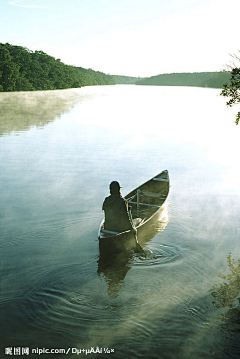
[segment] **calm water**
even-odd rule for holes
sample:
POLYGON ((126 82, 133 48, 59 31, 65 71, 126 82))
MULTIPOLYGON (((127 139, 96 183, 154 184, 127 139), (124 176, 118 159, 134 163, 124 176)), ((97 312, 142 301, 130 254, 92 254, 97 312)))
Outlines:
MULTIPOLYGON (((220 90, 195 88, 167 87, 111 86, 58 91, 0 94, 0 184, 1 202, 0 213, 1 303, 0 357, 5 359, 5 348, 29 348, 31 358, 38 357, 32 349, 67 349, 69 358, 86 357, 86 353, 77 354, 75 348, 93 350, 87 357, 98 358, 238 358, 240 346, 240 310, 239 306, 240 244, 239 128, 234 124, 236 108, 226 109, 224 98, 218 97, 220 90), (158 229, 143 246, 154 254, 144 259, 135 254, 113 255, 110 259, 99 255, 97 236, 98 228, 103 216, 101 207, 111 181, 116 179, 121 183, 123 195, 165 169, 169 170, 171 186, 168 202, 164 213, 156 225, 158 229), (104 353, 107 348, 112 352, 104 353)), ((61 354, 42 354, 43 357, 60 358, 61 354)))

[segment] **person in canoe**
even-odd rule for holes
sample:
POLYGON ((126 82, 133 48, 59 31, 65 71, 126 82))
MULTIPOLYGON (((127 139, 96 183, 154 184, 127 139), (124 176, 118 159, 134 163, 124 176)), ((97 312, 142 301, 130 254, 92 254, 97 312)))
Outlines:
POLYGON ((112 181, 109 187, 110 191, 110 196, 106 197, 103 204, 102 208, 105 214, 105 218, 104 229, 106 230, 118 232, 123 232, 128 230, 132 231, 135 236, 137 232, 134 225, 132 219, 130 212, 131 208, 129 208, 128 202, 122 197, 119 183, 116 181, 112 181))

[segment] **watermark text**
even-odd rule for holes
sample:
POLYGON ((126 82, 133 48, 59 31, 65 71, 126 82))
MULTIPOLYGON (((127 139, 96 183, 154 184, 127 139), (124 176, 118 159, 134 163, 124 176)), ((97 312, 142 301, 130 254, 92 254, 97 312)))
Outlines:
POLYGON ((27 356, 31 354, 41 355, 44 354, 67 354, 65 355, 71 354, 82 355, 95 354, 99 354, 103 353, 108 354, 114 353, 114 349, 104 348, 95 347, 87 348, 69 348, 65 349, 63 348, 59 349, 39 348, 34 348, 30 349, 29 347, 6 347, 5 350, 5 355, 10 356, 21 356, 25 355, 27 356))

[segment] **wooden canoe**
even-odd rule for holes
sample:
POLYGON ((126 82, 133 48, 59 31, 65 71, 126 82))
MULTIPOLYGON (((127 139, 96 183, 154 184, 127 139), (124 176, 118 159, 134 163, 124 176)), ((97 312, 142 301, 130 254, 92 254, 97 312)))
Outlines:
MULTIPOLYGON (((131 212, 133 220, 136 224, 137 233, 143 233, 144 227, 148 233, 151 229, 154 218, 159 216, 164 209, 164 205, 167 199, 169 192, 169 175, 167 169, 152 178, 135 189, 125 196, 126 199, 132 208, 131 212)), ((128 242, 131 238, 134 244, 134 238, 132 233, 130 230, 123 232, 118 232, 108 231, 104 229, 104 218, 100 225, 98 234, 99 244, 101 246, 114 243, 118 246, 124 242, 128 242)))

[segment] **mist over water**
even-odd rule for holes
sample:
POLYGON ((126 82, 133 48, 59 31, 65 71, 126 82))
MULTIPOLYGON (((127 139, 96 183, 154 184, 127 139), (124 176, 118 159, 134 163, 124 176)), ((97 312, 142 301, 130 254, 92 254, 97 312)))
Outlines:
MULTIPOLYGON (((85 87, 72 90, 0 94, 0 190, 1 196, 0 225, 1 291, 0 295, 1 313, 1 357, 5 357, 4 352, 6 347, 90 349, 94 347, 114 349, 114 353, 88 354, 92 358, 237 358, 239 354, 239 273, 240 245, 239 129, 234 123, 236 109, 226 108, 224 99, 218 96, 219 90, 198 88, 137 86, 120 86, 85 87), (102 203, 108 192, 109 183, 113 180, 120 181, 123 196, 164 169, 169 170, 171 188, 165 212, 148 228, 143 248, 152 251, 152 255, 144 259, 132 252, 100 254, 97 237, 98 228, 103 216, 102 203)), ((78 357, 71 349, 68 358, 78 357)))

